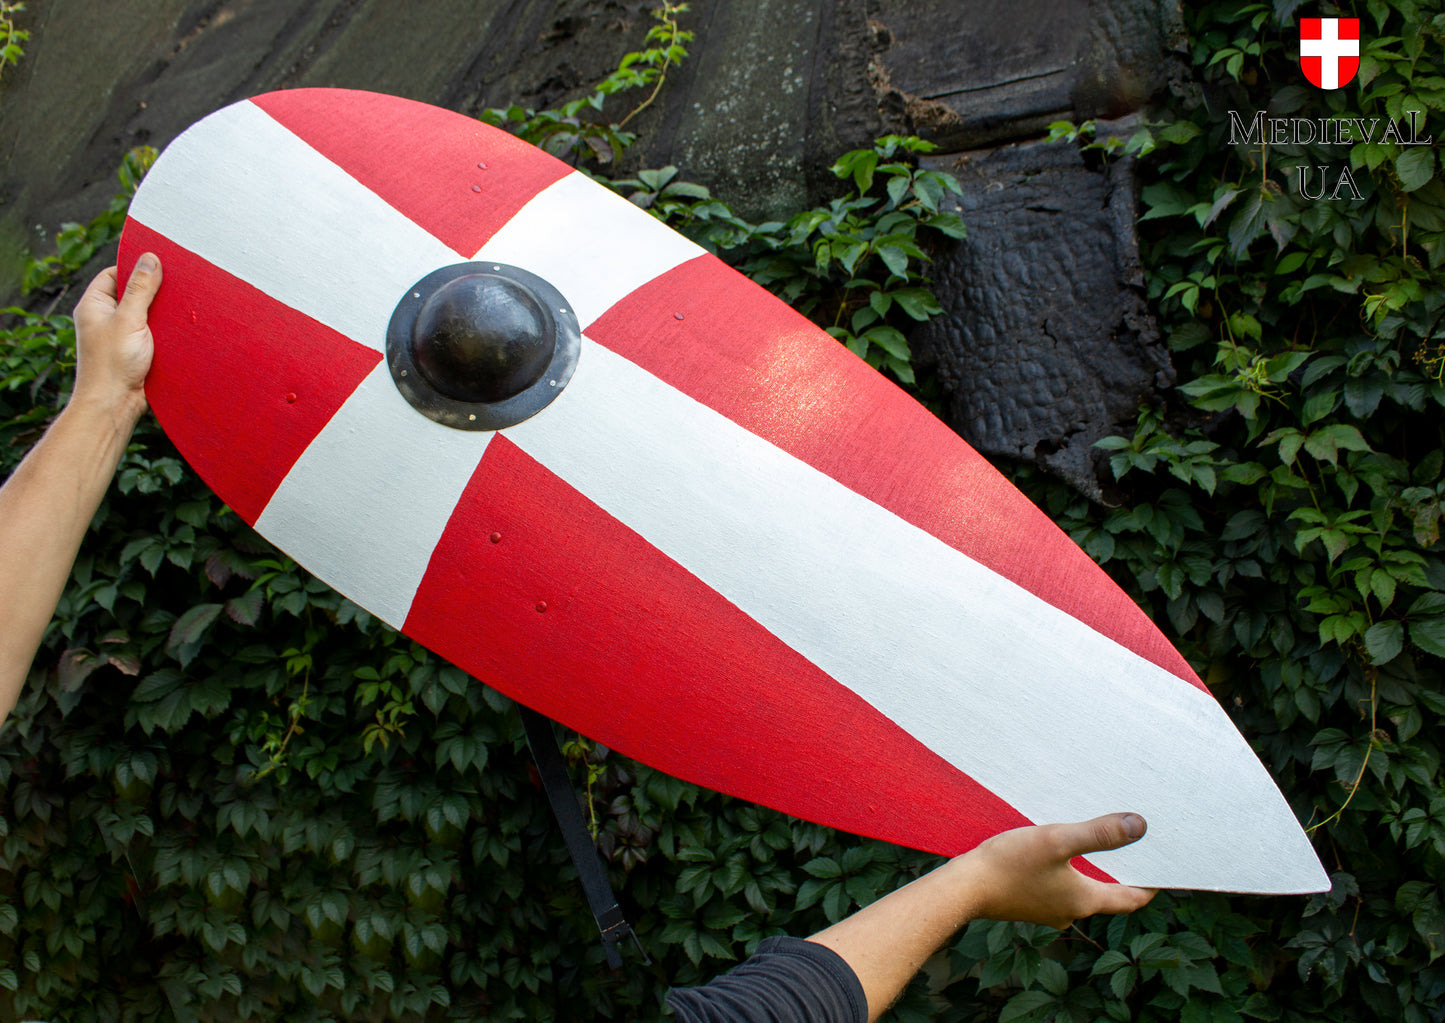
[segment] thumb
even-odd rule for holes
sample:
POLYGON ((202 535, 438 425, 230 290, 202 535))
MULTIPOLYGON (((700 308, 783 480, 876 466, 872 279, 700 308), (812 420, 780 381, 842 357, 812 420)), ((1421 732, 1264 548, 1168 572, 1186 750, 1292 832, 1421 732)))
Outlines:
POLYGON ((148 252, 141 255, 134 265, 119 304, 121 311, 144 321, 149 307, 161 284, 162 273, 158 257, 148 252))
POLYGON ((1142 837, 1147 829, 1147 823, 1140 815, 1132 813, 1116 813, 1095 818, 1091 820, 1063 826, 1068 830, 1061 836, 1062 844, 1070 857, 1119 848, 1128 845, 1142 837))

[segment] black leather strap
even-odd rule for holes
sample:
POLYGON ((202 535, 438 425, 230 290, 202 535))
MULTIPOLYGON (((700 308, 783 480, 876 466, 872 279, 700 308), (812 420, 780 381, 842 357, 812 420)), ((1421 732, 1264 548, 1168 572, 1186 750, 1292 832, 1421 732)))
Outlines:
POLYGON ((622 964, 617 944, 631 935, 645 961, 650 962, 623 915, 606 875, 605 868, 590 836, 562 757, 550 719, 524 706, 519 705, 527 739, 535 760, 547 797, 560 828, 601 935, 609 967, 616 971, 622 964))

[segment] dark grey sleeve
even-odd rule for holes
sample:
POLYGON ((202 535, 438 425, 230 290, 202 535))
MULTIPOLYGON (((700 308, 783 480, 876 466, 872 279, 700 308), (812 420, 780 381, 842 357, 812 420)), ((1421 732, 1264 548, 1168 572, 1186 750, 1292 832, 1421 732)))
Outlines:
POLYGON ((728 973, 701 987, 671 990, 666 1001, 682 1023, 867 1023, 867 1005, 862 986, 855 973, 839 955, 822 945, 791 937, 777 937, 764 940, 754 955, 728 973))

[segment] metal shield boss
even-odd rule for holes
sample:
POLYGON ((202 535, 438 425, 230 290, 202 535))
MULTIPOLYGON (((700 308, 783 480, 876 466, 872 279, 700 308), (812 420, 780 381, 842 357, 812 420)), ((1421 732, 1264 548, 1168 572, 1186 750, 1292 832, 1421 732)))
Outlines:
POLYGON ((576 316, 560 292, 546 280, 519 267, 499 263, 465 262, 436 269, 415 283, 396 306, 388 326, 386 351, 389 370, 399 391, 415 409, 432 420, 456 429, 496 431, 528 419, 551 403, 572 378, 580 350, 580 329, 576 316))

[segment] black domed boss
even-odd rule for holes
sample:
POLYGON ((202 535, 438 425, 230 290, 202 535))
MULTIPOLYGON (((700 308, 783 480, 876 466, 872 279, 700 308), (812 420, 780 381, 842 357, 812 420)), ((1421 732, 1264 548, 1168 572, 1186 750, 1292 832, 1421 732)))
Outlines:
POLYGON ((406 400, 423 415, 452 428, 468 430, 497 430, 519 423, 545 408, 565 388, 575 369, 580 349, 580 329, 575 315, 559 291, 543 278, 515 266, 468 261, 434 270, 411 287, 393 312, 387 332, 387 358, 393 381, 406 400))

